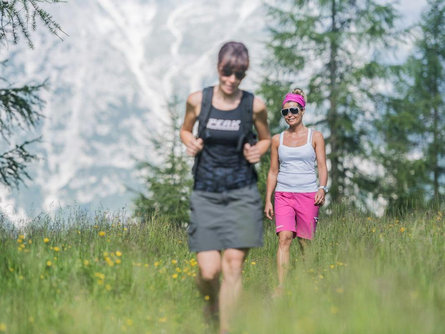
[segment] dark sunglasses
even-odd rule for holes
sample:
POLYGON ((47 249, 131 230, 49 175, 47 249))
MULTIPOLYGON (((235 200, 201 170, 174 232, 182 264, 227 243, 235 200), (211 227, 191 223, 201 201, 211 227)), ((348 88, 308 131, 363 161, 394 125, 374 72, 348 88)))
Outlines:
POLYGON ((298 107, 295 107, 291 108, 281 109, 281 113, 283 117, 287 116, 289 113, 289 112, 294 115, 296 115, 301 111, 298 107))
POLYGON ((221 71, 224 77, 225 76, 230 76, 234 73, 236 78, 239 80, 242 80, 245 76, 246 75, 245 72, 241 71, 234 71, 230 69, 222 69, 221 71))

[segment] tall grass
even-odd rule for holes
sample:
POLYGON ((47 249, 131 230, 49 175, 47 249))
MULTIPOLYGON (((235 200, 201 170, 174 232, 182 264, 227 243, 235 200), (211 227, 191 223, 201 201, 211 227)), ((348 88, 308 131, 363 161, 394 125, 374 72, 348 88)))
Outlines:
MULTIPOLYGON (((0 332, 21 333, 210 333, 201 312, 206 300, 197 293, 194 281, 197 271, 195 256, 188 251, 186 233, 161 217, 155 217, 143 224, 123 223, 118 216, 112 217, 99 213, 76 212, 67 218, 42 216, 21 230, 3 225, 0 229, 0 332)), ((251 250, 244 267, 244 292, 233 325, 233 333, 445 333, 445 280, 444 257, 445 219, 441 211, 417 211, 400 218, 382 218, 368 217, 344 209, 320 218, 316 237, 303 258, 296 244, 292 248, 292 262, 284 295, 278 298, 270 297, 276 285, 275 255, 277 242, 272 222, 265 222, 265 247, 251 250)))

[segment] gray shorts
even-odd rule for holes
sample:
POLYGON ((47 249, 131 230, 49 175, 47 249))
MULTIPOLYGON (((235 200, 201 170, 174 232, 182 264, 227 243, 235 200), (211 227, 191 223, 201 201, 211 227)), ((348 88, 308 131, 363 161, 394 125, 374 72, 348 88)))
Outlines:
POLYGON ((190 251, 197 252, 211 250, 222 250, 230 248, 246 248, 259 247, 263 245, 262 202, 256 183, 249 186, 220 193, 216 193, 197 190, 192 191, 190 203, 191 211, 191 220, 188 230, 188 240, 190 251))

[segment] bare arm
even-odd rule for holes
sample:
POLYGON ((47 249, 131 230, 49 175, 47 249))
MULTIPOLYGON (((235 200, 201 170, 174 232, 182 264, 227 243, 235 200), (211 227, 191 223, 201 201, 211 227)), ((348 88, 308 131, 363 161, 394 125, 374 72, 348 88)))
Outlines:
POLYGON ((184 121, 180 131, 180 136, 181 140, 185 145, 187 149, 187 153, 192 156, 194 156, 203 149, 203 143, 202 139, 196 139, 192 132, 195 123, 200 112, 200 108, 202 97, 202 92, 196 92, 189 95, 186 104, 186 109, 184 121))
POLYGON ((277 182, 277 178, 279 170, 278 150, 279 144, 279 135, 275 135, 272 139, 271 152, 270 166, 267 178, 266 188, 265 207, 264 211, 267 218, 272 219, 274 212, 272 202, 272 195, 275 189, 277 182))
POLYGON ((265 103, 255 96, 253 106, 253 122, 258 134, 258 142, 253 146, 247 143, 244 146, 243 152, 245 157, 250 163, 255 163, 259 161, 262 155, 266 153, 270 146, 271 141, 269 129, 267 119, 267 112, 265 103))
MULTIPOLYGON (((328 174, 327 170, 326 159, 325 144, 323 136, 320 131, 315 131, 313 137, 317 162, 319 179, 319 186, 326 186, 328 179, 328 174)), ((318 189, 315 199, 315 205, 323 205, 325 198, 325 191, 322 189, 318 189)))

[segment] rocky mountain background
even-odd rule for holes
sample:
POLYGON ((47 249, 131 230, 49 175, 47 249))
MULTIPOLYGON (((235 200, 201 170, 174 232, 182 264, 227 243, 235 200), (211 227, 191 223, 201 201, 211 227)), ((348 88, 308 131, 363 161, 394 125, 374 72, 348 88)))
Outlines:
MULTIPOLYGON (((251 68, 241 88, 254 91, 264 74, 261 69, 267 39, 265 11, 261 0, 238 1, 194 0, 181 1, 165 0, 76 0, 49 6, 48 10, 67 34, 62 41, 42 28, 32 35, 36 47, 32 50, 23 43, 0 49, 0 60, 8 59, 7 66, 0 69, 1 73, 12 84, 19 85, 48 79, 49 87, 43 94, 46 104, 43 113, 45 117, 35 132, 24 134, 28 138, 42 137, 42 141, 34 146, 32 151, 38 153, 40 160, 29 168, 32 180, 18 190, 0 189, 0 210, 12 220, 25 220, 42 212, 72 206, 112 210, 131 209, 131 199, 135 196, 128 188, 140 189, 141 185, 135 165, 136 159, 155 161, 158 157, 150 146, 150 137, 166 130, 170 120, 167 105, 175 97, 184 102, 188 93, 217 82, 216 67, 217 53, 222 43, 229 40, 243 41, 249 48, 251 56, 251 68)), ((411 21, 415 20, 423 4, 407 1, 399 6, 411 21)), ((23 141, 24 132, 18 132, 16 141, 23 141)))

